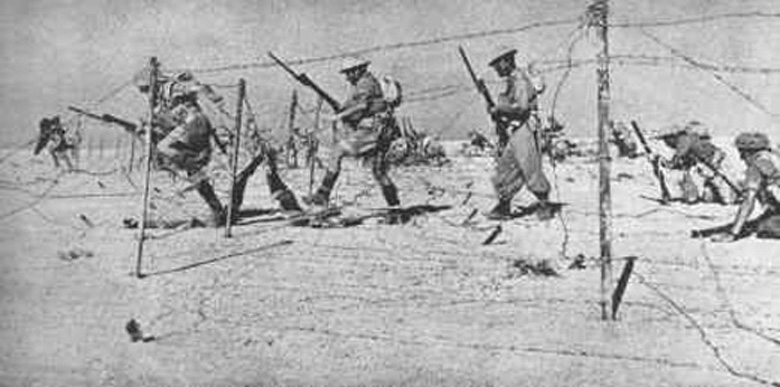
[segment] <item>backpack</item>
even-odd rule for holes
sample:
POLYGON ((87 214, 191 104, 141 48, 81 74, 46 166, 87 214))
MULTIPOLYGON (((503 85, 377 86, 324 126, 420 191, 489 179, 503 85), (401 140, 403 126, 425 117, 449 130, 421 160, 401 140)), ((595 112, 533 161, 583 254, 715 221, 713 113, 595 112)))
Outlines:
POLYGON ((384 101, 392 108, 397 108, 402 102, 403 97, 402 94, 402 88, 400 82, 394 78, 390 76, 385 75, 380 78, 379 81, 384 101))

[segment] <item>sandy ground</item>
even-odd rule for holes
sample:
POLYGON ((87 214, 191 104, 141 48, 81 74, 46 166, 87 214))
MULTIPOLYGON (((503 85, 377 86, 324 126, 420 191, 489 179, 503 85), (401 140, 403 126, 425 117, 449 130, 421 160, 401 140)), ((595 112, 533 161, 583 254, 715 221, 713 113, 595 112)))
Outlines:
MULTIPOLYGON (((444 211, 420 215, 405 225, 387 225, 372 219, 361 225, 343 228, 295 227, 274 212, 245 219, 228 240, 216 229, 153 230, 146 245, 142 280, 133 277, 137 231, 124 228, 121 219, 139 216, 141 175, 136 172, 126 178, 109 155, 88 165, 106 169, 57 175, 46 159, 30 159, 25 151, 2 163, 0 217, 0 386, 278 386, 328 385, 423 386, 454 385, 497 386, 752 386, 780 384, 780 269, 780 242, 750 238, 727 245, 689 238, 689 230, 730 222, 736 208, 713 205, 661 205, 639 197, 659 195, 646 160, 617 160, 613 166, 614 278, 618 277, 627 256, 639 257, 616 322, 600 320, 598 250, 597 164, 587 159, 571 159, 547 171, 558 187, 552 197, 565 204, 561 217, 542 223, 532 215, 500 223, 503 231, 490 246, 481 244, 499 224, 481 215, 493 205, 489 180, 491 158, 457 158, 442 168, 410 167, 393 171, 405 205, 430 204, 452 206, 444 211), (516 265, 522 260, 533 263, 548 259, 560 276, 526 274, 516 265), (133 344, 123 327, 133 317, 154 341, 133 344), (573 257, 585 256, 586 269, 569 269, 573 257), (67 251, 82 253, 71 260, 67 251), (478 214, 465 223, 475 208, 478 214)), ((348 212, 365 212, 384 203, 366 168, 347 162, 335 199, 348 212)), ((181 197, 169 194, 170 178, 155 175, 154 216, 180 220, 204 214, 204 205, 192 191, 181 197)), ((261 174, 250 184, 245 209, 274 210, 261 174)), ((308 190, 308 172, 292 169, 283 175, 299 194, 308 190)), ((514 203, 529 206, 534 200, 524 192, 514 203)))

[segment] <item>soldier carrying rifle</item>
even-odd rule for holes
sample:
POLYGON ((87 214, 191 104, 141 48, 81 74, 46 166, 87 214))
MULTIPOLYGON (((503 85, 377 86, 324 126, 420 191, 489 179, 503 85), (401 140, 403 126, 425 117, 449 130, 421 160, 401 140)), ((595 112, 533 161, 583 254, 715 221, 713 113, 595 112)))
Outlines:
POLYGON ((370 62, 359 58, 349 57, 345 59, 340 71, 352 87, 350 94, 343 103, 339 103, 323 91, 304 74, 297 74, 276 57, 269 53, 271 57, 298 80, 318 93, 336 112, 330 119, 335 122, 342 122, 344 129, 341 134, 341 138, 332 149, 325 176, 316 192, 303 200, 312 205, 325 206, 329 201, 330 195, 341 171, 341 162, 345 156, 364 158, 370 162, 373 176, 381 188, 383 196, 388 206, 395 207, 400 205, 397 188, 388 175, 389 165, 386 155, 391 143, 400 136, 400 130, 393 114, 394 110, 400 103, 400 85, 386 77, 380 81, 368 69, 370 62))
MULTIPOLYGON (((542 169, 542 154, 537 132, 530 119, 538 107, 537 96, 543 92, 544 87, 540 79, 532 80, 532 73, 518 68, 515 61, 516 49, 500 48, 497 55, 488 63, 493 68, 500 78, 501 87, 495 105, 488 99, 488 111, 496 126, 496 130, 499 137, 499 153, 496 165, 496 172, 492 180, 499 203, 486 215, 492 219, 501 219, 511 216, 511 202, 515 195, 525 186, 536 196, 539 202, 537 215, 540 220, 550 220, 554 214, 554 209, 548 200, 550 189, 550 184, 542 169)), ((476 80, 468 62, 466 62, 472 76, 476 80)), ((461 51, 462 57, 466 60, 465 54, 461 51)))

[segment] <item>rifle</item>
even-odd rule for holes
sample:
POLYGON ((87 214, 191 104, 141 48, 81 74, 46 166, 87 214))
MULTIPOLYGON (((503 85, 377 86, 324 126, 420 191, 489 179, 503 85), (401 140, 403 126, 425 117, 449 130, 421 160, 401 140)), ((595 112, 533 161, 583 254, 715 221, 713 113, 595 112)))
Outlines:
MULTIPOLYGON (((489 112, 495 107, 495 103, 483 80, 477 77, 476 73, 475 73, 466 53, 462 46, 458 47, 461 57, 466 67, 471 79, 477 90, 482 96, 485 101, 486 107, 489 112)), ((508 137, 502 125, 496 125, 496 131, 499 141, 499 147, 503 148, 508 141, 508 137)), ((491 115, 494 121, 498 120, 491 115)))
POLYGON ((699 162, 703 164, 715 174, 715 176, 721 178, 739 197, 745 192, 733 182, 717 168, 708 161, 702 158, 697 154, 694 154, 694 158, 699 162))
POLYGON ((328 103, 335 112, 340 112, 342 109, 341 104, 315 83, 304 73, 297 73, 271 52, 270 51, 266 54, 272 59, 288 73, 300 83, 305 86, 310 88, 327 103, 328 103))
POLYGON ((652 166, 654 175, 655 175, 659 183, 663 204, 671 200, 671 196, 667 187, 665 178, 660 166, 660 158, 656 157, 652 157, 653 153, 646 140, 636 121, 631 121, 631 124, 637 136, 644 149, 647 156, 652 166))
POLYGON ((138 128, 137 124, 110 114, 105 114, 99 115, 74 106, 69 106, 68 109, 74 112, 85 116, 91 118, 104 122, 120 126, 129 132, 135 134, 138 128))

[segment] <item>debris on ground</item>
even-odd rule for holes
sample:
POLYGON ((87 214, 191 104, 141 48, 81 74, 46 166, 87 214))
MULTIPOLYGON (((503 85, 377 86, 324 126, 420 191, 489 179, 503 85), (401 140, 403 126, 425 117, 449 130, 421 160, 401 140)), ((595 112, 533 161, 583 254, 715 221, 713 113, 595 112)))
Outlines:
POLYGON ((510 266, 510 278, 519 276, 532 275, 550 277, 556 277, 560 275, 555 269, 549 259, 532 262, 522 258, 513 260, 510 266))
POLYGON ((57 252, 58 258, 65 261, 73 261, 83 257, 90 258, 94 256, 94 252, 81 248, 77 247, 64 251, 61 250, 57 252))

